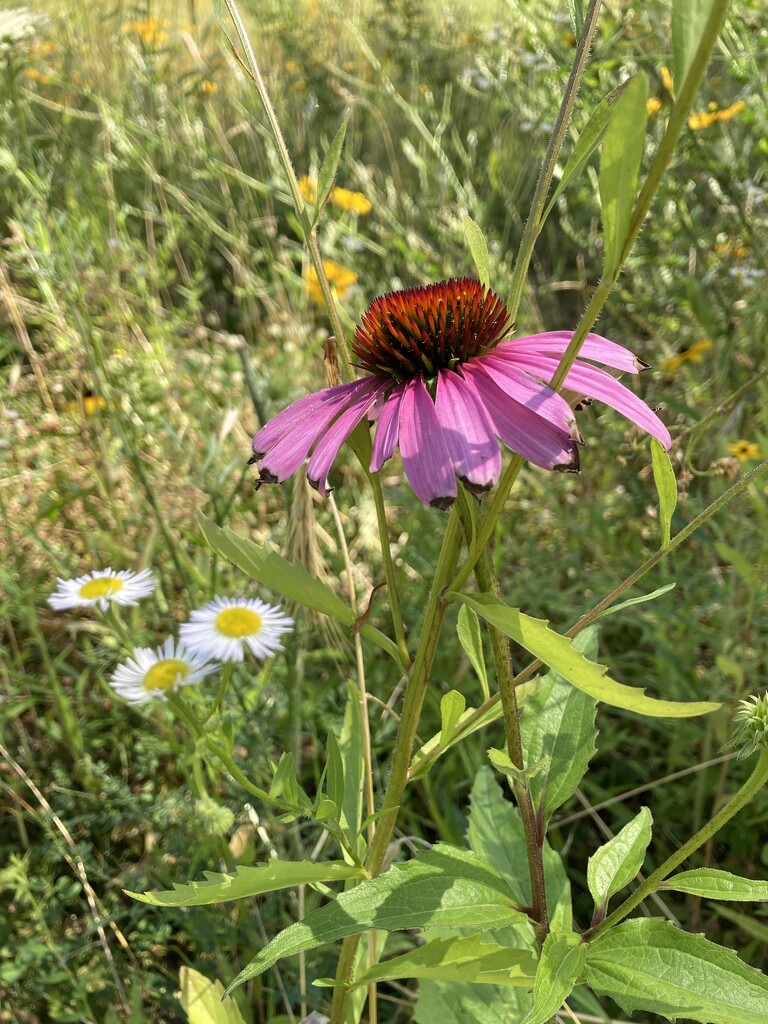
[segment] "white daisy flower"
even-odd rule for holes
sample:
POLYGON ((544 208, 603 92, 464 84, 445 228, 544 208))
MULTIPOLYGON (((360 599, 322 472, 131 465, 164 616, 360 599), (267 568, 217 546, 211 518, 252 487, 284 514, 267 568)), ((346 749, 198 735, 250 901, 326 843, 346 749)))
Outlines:
POLYGON ((243 661, 246 647, 258 658, 265 659, 283 647, 279 638, 293 626, 293 619, 285 615, 278 606, 271 606, 257 599, 237 599, 216 597, 204 607, 191 612, 191 621, 180 626, 180 638, 189 649, 204 656, 227 662, 243 661))
POLYGON ((89 573, 72 580, 57 578, 58 588, 48 599, 48 603, 55 611, 74 607, 98 605, 101 611, 106 611, 110 603, 126 606, 136 605, 140 599, 149 595, 156 588, 156 581, 149 568, 136 573, 126 570, 117 572, 110 568, 89 573))
POLYGON ((138 648, 134 650, 133 657, 118 667, 109 680, 109 684, 116 693, 132 704, 142 704, 154 698, 166 700, 168 694, 178 687, 194 684, 218 669, 218 665, 205 663, 203 659, 187 651, 181 643, 176 644, 170 636, 161 647, 154 650, 150 648, 138 648))

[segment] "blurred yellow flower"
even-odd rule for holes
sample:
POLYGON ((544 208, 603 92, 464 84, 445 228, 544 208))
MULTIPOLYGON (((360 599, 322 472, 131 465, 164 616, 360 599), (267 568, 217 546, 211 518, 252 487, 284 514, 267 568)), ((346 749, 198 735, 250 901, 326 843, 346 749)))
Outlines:
POLYGON ((90 418, 106 408, 106 401, 102 396, 96 395, 89 391, 85 391, 80 399, 70 402, 66 407, 68 412, 76 413, 80 411, 85 418, 90 418))
POLYGON ((329 197, 332 204, 345 211, 361 214, 366 214, 370 212, 372 205, 370 201, 360 192, 352 191, 339 187, 334 187, 331 192, 329 197))
POLYGON ((686 362, 701 362, 705 352, 709 351, 713 346, 712 340, 707 339, 703 339, 684 349, 676 355, 666 360, 661 364, 661 368, 669 372, 673 372, 686 362))
POLYGON ((572 32, 568 31, 563 34, 562 39, 563 44, 567 46, 574 47, 577 43, 577 38, 572 32))
POLYGON ((671 94, 674 94, 674 84, 673 79, 668 67, 662 66, 660 73, 664 89, 671 94))
POLYGON ((745 101, 738 101, 729 107, 722 109, 718 109, 717 104, 710 103, 709 110, 693 113, 689 116, 688 123, 689 127, 694 131, 709 127, 716 122, 730 120, 746 107, 745 101))
POLYGON ((121 29, 127 34, 134 34, 138 35, 142 42, 147 45, 155 45, 163 42, 168 39, 168 34, 164 29, 168 27, 168 21, 161 21, 154 16, 150 16, 143 20, 136 20, 124 23, 121 29))
POLYGON ((731 455, 741 462, 760 459, 762 455, 759 445, 753 442, 750 442, 745 439, 740 439, 738 442, 728 445, 728 450, 731 455))
POLYGON ((313 204, 317 202, 317 181, 309 176, 305 175, 298 179, 299 191, 306 202, 313 204))
MULTIPOLYGON (((332 289, 339 298, 343 298, 346 293, 358 280, 357 273, 330 260, 322 261, 325 272, 332 289)), ((323 297, 315 267, 309 266, 307 274, 306 285, 309 296, 312 301, 319 305, 323 305, 323 297)))
POLYGON ((650 97, 647 101, 647 114, 650 116, 657 113, 661 109, 662 105, 662 101, 657 97, 650 97))
POLYGON ((216 82, 207 79, 202 81, 201 81, 198 87, 198 94, 201 96, 211 95, 217 92, 219 87, 216 82))
POLYGON ((34 68, 28 68, 25 72, 25 76, 42 85, 48 84, 52 82, 52 77, 34 68))

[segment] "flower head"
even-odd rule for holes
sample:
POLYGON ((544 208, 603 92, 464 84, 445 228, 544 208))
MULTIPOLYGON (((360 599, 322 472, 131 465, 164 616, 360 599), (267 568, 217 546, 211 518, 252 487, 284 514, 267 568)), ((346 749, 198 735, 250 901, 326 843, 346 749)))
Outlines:
POLYGON ((364 215, 370 212, 372 205, 365 195, 359 192, 340 187, 334 187, 331 192, 329 197, 331 204, 347 212, 353 212, 359 214, 364 215))
POLYGON ((98 605, 101 611, 106 611, 111 603, 127 606, 135 606, 138 600, 149 595, 156 588, 156 581, 151 571, 146 569, 136 573, 129 571, 116 572, 110 568, 104 570, 88 573, 73 580, 57 579, 58 587, 48 600, 49 605, 56 610, 61 610, 74 607, 98 605))
MULTIPOLYGON (((324 260, 323 266, 330 285, 339 298, 343 298, 346 293, 358 280, 355 272, 330 260, 324 260)), ((313 265, 308 268, 306 281, 308 294, 312 301, 319 305, 323 304, 324 300, 317 273, 313 265)))
POLYGON ((675 355, 664 361, 661 365, 662 369, 666 370, 670 372, 674 372, 682 365, 687 362, 701 362, 706 352, 712 349, 713 345, 712 341, 708 339, 702 339, 689 346, 685 347, 675 355))
POLYGON ((738 442, 728 445, 728 452, 740 462, 755 460, 762 458, 761 450, 758 444, 741 438, 738 442))
POLYGON ((191 621, 180 626, 180 638, 189 649, 205 657, 212 657, 226 662, 243 661, 246 648, 259 658, 264 659, 281 649, 280 636, 292 628, 294 620, 284 614, 279 607, 269 605, 257 599, 237 599, 216 597, 203 608, 191 611, 191 621))
MULTIPOLYGON (((260 483, 285 481, 311 453, 307 470, 309 481, 326 496, 328 472, 344 441, 363 418, 376 423, 370 470, 377 473, 399 445, 406 475, 418 497, 426 504, 447 508, 457 496, 457 477, 471 492, 482 493, 498 481, 501 463, 498 439, 538 467, 568 471, 578 470, 577 443, 580 439, 571 405, 548 386, 571 339, 571 332, 557 331, 512 340, 509 313, 495 294, 473 279, 458 279, 386 294, 374 300, 358 326, 352 346, 360 366, 370 374, 361 379, 311 394, 283 410, 254 436, 254 461, 260 461, 260 483)), ((614 407, 669 448, 669 433, 653 411, 611 374, 585 360, 595 360, 622 372, 636 373, 646 367, 627 349, 591 333, 564 381, 565 388, 614 407)))
POLYGON ((187 651, 182 644, 176 644, 173 638, 169 637, 162 646, 154 650, 150 648, 136 648, 131 659, 118 667, 109 680, 109 684, 117 694, 133 704, 143 704, 154 698, 167 701, 167 695, 178 687, 197 683, 217 669, 218 665, 206 664, 203 659, 187 651))
POLYGON ((768 749, 768 692, 760 696, 754 695, 747 699, 739 701, 740 707, 733 718, 737 728, 733 738, 728 746, 743 744, 737 756, 741 759, 748 757, 759 748, 768 749))
POLYGON ((688 125, 693 130, 700 130, 708 127, 717 122, 730 120, 747 107, 745 101, 738 101, 725 109, 719 109, 717 103, 710 103, 708 111, 693 112, 688 119, 688 125))

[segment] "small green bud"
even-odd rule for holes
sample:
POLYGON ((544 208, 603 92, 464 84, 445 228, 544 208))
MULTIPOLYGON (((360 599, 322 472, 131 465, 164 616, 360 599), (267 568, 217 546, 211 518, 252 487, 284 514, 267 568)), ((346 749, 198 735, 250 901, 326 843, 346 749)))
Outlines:
POLYGON ((221 836, 226 834, 232 827, 234 823, 234 814, 228 807, 219 805, 214 801, 207 797, 196 801, 195 808, 197 819, 207 834, 213 836, 221 836))
POLYGON ((745 700, 739 700, 740 707, 733 718, 737 728, 732 741, 732 745, 743 744, 738 754, 738 759, 746 758, 759 749, 768 749, 768 692, 760 696, 753 696, 745 700))

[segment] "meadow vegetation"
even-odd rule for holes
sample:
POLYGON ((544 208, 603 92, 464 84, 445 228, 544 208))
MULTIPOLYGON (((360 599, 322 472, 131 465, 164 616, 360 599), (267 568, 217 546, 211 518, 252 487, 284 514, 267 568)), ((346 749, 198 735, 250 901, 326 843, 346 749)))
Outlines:
MULTIPOLYGON (((114 636, 94 615, 56 612, 45 603, 57 580, 107 566, 154 570, 159 589, 123 619, 134 645, 154 646, 213 594, 250 594, 274 601, 206 546, 195 521, 196 510, 304 563, 346 595, 338 532, 343 524, 362 608, 380 579, 375 510, 357 461, 345 454, 331 474, 339 515, 299 479, 254 493, 249 438, 276 410, 325 382, 323 352, 329 329, 277 155, 255 92, 230 52, 207 2, 70 4, 63 0, 0 13, 0 569, 1 618, 0 1021, 135 1021, 185 1020, 177 997, 179 968, 186 965, 227 983, 313 892, 269 894, 255 902, 161 912, 123 896, 280 854, 308 858, 321 836, 315 825, 274 821, 230 776, 207 778, 208 803, 167 709, 123 705, 104 682, 122 656, 114 636)), ((461 218, 467 211, 491 240, 491 280, 504 293, 575 42, 565 3, 369 2, 348 7, 329 0, 243 4, 298 174, 310 184, 347 108, 352 112, 336 186, 319 227, 319 244, 348 329, 383 291, 474 273, 461 218)), ((768 175, 768 11, 760 0, 735 2, 674 162, 597 329, 652 364, 635 388, 670 426, 679 494, 674 530, 688 522, 768 453, 768 175)), ((549 836, 580 862, 648 802, 665 825, 652 854, 663 858, 746 777, 747 768, 723 750, 734 704, 764 686, 768 662, 768 506, 764 479, 643 580, 641 592, 677 584, 657 600, 602 619, 599 654, 619 680, 670 700, 718 700, 725 708, 703 719, 649 721, 602 708, 602 741, 591 772, 549 836)), ((658 514, 646 438, 597 402, 579 414, 586 443, 580 476, 525 469, 496 537, 495 566, 505 598, 563 631, 659 545, 658 514)), ((234 668, 227 719, 238 760, 267 789, 274 762, 290 750, 309 793, 322 778, 327 730, 339 723, 355 658, 350 636, 294 608, 297 624, 283 655, 255 673, 247 662, 234 668)), ((560 196, 536 249, 516 329, 522 333, 572 327, 602 270, 596 169, 592 166, 560 196)), ((653 85, 647 152, 657 145, 675 85, 669 73, 667 3, 607 3, 574 123, 630 72, 643 68, 653 85)), ((499 724, 445 755, 409 794, 400 835, 461 844, 467 823, 460 810, 489 745, 501 743, 499 724)), ((443 530, 441 513, 416 501, 395 458, 383 472, 405 619, 417 622, 443 530)), ((333 974, 333 958, 323 948, 306 959, 285 961, 235 994, 246 1022, 295 1021, 312 979, 333 974)), ((747 964, 766 967, 768 914, 671 894, 666 909, 690 929, 737 948, 747 964)), ((763 795, 694 860, 763 879, 768 871, 768 805, 763 795)), ((451 629, 437 654, 422 740, 439 729, 441 695, 457 688, 478 704, 481 688, 451 629)), ((417 986, 381 986, 381 1019, 411 1021, 417 986)), ((378 709, 371 717, 374 762, 384 777, 396 721, 378 709)), ((388 665, 367 650, 367 689, 385 705, 392 695, 388 665)), ((369 621, 389 633, 386 600, 372 598, 369 621)), ((589 893, 574 889, 575 915, 589 918, 589 893)))

